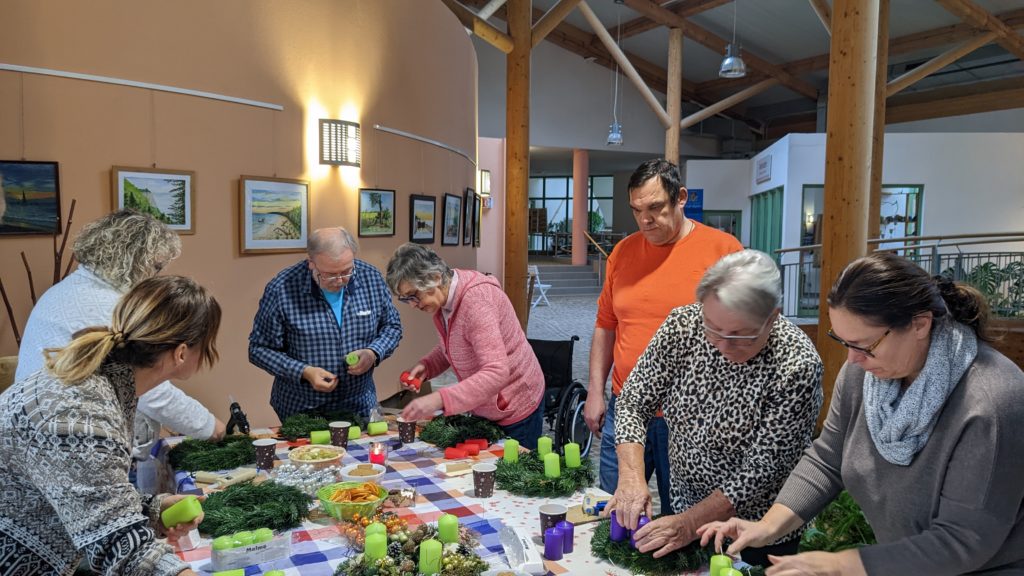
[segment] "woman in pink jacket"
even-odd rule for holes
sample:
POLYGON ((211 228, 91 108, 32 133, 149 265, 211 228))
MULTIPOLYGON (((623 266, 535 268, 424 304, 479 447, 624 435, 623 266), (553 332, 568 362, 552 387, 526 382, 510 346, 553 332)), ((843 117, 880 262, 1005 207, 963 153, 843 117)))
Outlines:
POLYGON ((451 368, 460 382, 412 401, 404 410, 401 417, 408 419, 429 419, 440 409, 446 415, 469 413, 496 422, 510 438, 518 440, 523 447, 534 449, 542 432, 544 383, 543 373, 520 325, 511 303, 495 278, 476 271, 450 268, 434 251, 420 245, 407 243, 397 249, 387 266, 386 281, 391 291, 399 300, 431 315, 439 337, 439 343, 409 371, 413 378, 430 379, 451 368))

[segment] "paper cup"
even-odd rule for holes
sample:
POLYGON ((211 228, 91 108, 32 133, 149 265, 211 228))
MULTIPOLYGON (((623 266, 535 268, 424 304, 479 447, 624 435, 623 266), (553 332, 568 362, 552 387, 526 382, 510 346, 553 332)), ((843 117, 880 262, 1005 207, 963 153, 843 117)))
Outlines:
POLYGON ((472 466, 473 474, 475 496, 481 498, 488 498, 493 496, 495 481, 496 469, 496 465, 491 463, 479 463, 472 466))
POLYGON ((416 437, 416 421, 407 421, 399 417, 397 420, 400 440, 403 443, 411 443, 415 441, 416 437))
POLYGON ((277 440, 268 438, 254 440, 252 443, 254 447, 256 455, 256 464, 258 469, 267 470, 273 470, 274 464, 277 440))
POLYGON ((548 528, 555 528, 559 522, 566 520, 567 510, 566 506, 558 504, 544 504, 539 507, 540 520, 541 528, 540 533, 543 535, 548 528))
POLYGON ((336 421, 329 424, 331 444, 338 447, 347 448, 347 444, 349 439, 349 428, 351 427, 351 423, 346 421, 336 421))

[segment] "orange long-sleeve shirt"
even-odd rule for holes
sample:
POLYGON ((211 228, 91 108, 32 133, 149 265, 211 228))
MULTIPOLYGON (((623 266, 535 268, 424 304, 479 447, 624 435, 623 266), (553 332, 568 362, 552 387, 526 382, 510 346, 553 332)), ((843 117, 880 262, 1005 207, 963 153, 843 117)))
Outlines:
POLYGON ((694 221, 694 227, 690 233, 675 243, 659 246, 650 243, 638 232, 627 237, 618 244, 608 259, 606 280, 598 302, 596 327, 615 331, 612 378, 613 394, 617 396, 638 359, 659 327, 674 308, 695 302, 697 285, 707 269, 724 255, 743 249, 735 237, 694 221))

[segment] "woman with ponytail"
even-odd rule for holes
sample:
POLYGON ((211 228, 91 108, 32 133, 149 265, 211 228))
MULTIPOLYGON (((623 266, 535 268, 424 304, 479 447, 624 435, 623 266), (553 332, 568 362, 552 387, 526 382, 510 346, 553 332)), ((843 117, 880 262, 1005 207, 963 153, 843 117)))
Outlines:
POLYGON ((94 573, 140 575, 193 575, 193 571, 173 554, 170 547, 156 541, 158 534, 175 540, 200 524, 202 517, 164 531, 159 513, 183 497, 171 495, 140 495, 129 483, 133 424, 138 397, 168 379, 187 379, 203 365, 211 366, 218 358, 215 342, 222 312, 216 300, 196 282, 183 277, 159 276, 138 283, 116 305, 110 327, 85 328, 66 347, 46 350, 46 368, 17 383, 0 396, 0 574, 72 574, 83 560, 94 573))
POLYGON ((713 540, 718 548, 730 537, 729 554, 758 545, 813 519, 844 487, 861 507, 876 536, 877 544, 835 553, 817 552, 771 558, 775 565, 766 574, 1024 574, 1024 410, 1024 372, 990 345, 989 306, 975 288, 930 275, 912 262, 892 254, 879 253, 854 261, 842 272, 827 297, 832 328, 827 335, 848 349, 848 359, 838 375, 829 411, 821 434, 793 471, 769 511, 757 522, 738 519, 709 523, 699 529, 704 544, 713 540))

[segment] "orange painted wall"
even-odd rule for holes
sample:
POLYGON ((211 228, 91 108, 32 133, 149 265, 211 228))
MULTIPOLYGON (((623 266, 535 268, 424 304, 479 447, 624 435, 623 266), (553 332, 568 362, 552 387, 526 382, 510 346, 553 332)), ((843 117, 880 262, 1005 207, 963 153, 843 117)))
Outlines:
MULTIPOLYGON (((357 227, 358 187, 397 189, 395 237, 361 239, 361 257, 382 269, 395 248, 408 239, 409 194, 436 196, 440 223, 444 192, 458 194, 475 184, 475 169, 466 159, 443 149, 374 130, 375 123, 421 135, 472 153, 476 149, 477 61, 469 36, 442 3, 417 0, 179 0, 175 1, 93 0, 86 2, 0 0, 5 33, 0 34, 0 63, 56 69, 174 86, 281 104, 282 112, 194 97, 86 81, 0 71, 0 158, 59 161, 64 216, 73 197, 79 201, 70 234, 111 209, 110 168, 115 165, 195 170, 196 234, 183 237, 184 253, 166 272, 194 277, 214 292, 225 310, 218 344, 222 359, 215 368, 178 384, 226 420, 228 393, 240 400, 255 426, 277 424, 268 402, 271 377, 247 363, 247 338, 264 284, 279 270, 303 258, 304 254, 241 255, 239 251, 238 179, 241 174, 311 180, 311 225, 357 227), (317 120, 322 117, 358 120, 362 126, 362 169, 320 166, 317 161, 317 120)), ((0 236, 0 271, 20 327, 32 306, 19 254, 23 250, 34 268, 37 293, 50 285, 51 240, 47 237, 0 236)), ((397 376, 431 347, 435 337, 428 317, 407 308, 399 309, 407 332, 396 354, 377 369, 378 394, 383 398, 398 390, 397 376)), ((476 267, 476 251, 469 247, 441 247, 439 236, 433 247, 454 266, 476 267)), ((18 352, 6 314, 0 314, 0 356, 18 352)))

